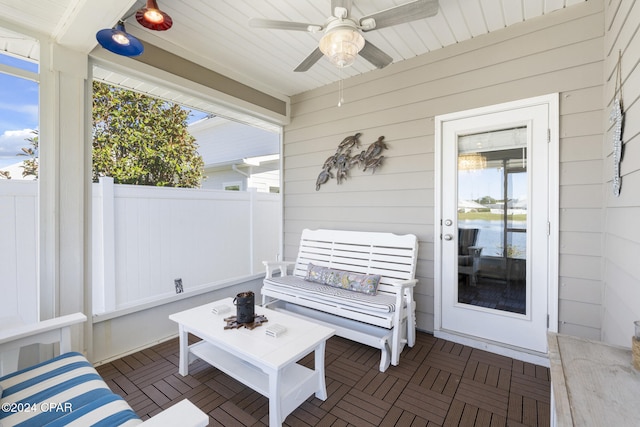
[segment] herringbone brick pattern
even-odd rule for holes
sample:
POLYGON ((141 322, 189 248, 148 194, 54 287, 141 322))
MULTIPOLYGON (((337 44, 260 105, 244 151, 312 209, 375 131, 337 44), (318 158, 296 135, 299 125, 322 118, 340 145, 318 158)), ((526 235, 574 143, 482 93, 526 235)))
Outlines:
MULTIPOLYGON (((549 369, 450 342, 419 332, 415 347, 404 349, 399 366, 391 366, 384 374, 378 371, 379 351, 338 337, 328 340, 326 352, 326 377, 328 397, 324 402, 312 396, 285 419, 285 426, 548 426, 550 417, 550 384, 549 369)), ((210 416, 210 426, 268 426, 268 399, 200 360, 190 366, 190 375, 183 377, 177 373, 178 355, 178 341, 174 339, 96 368, 114 391, 123 396, 143 419, 153 415, 187 397, 210 416)), ((300 363, 313 367, 313 356, 306 356, 300 363)))

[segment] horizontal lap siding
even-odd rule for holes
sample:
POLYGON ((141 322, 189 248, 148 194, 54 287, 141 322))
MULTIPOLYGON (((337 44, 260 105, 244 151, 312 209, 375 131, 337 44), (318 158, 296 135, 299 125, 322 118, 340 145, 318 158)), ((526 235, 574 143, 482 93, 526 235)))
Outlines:
POLYGON ((640 62, 640 34, 636 31, 640 25, 640 3, 618 0, 606 2, 605 25, 607 31, 604 42, 606 83, 604 93, 604 113, 600 119, 609 127, 601 147, 605 160, 602 176, 605 212, 604 227, 603 269, 605 289, 603 293, 602 328, 602 338, 605 342, 630 347, 630 337, 634 334, 633 321, 640 318, 640 263, 640 229, 638 222, 640 211, 640 119, 640 80, 637 75, 640 62), (608 122, 615 90, 619 53, 621 53, 622 101, 624 116, 622 139, 624 148, 620 166, 622 181, 620 196, 616 197, 612 194, 613 160, 613 126, 608 122))
MULTIPOLYGON (((600 207, 573 202, 574 191, 589 198, 601 194, 601 183, 588 172, 602 170, 600 146, 602 138, 603 30, 603 6, 601 1, 590 1, 554 13, 359 76, 344 81, 344 104, 337 108, 338 84, 295 95, 291 104, 292 122, 284 129, 284 259, 295 260, 302 228, 326 228, 416 234, 420 244, 416 277, 419 281, 415 290, 418 329, 429 331, 433 330, 434 224, 434 116, 452 112, 556 92, 561 92, 561 167, 565 167, 561 182, 561 241, 565 231, 572 231, 570 239, 598 247, 602 224, 600 207), (383 135, 388 146, 382 166, 373 173, 353 168, 348 178, 338 185, 334 178, 315 191, 315 182, 325 160, 332 155, 343 138, 361 131, 361 150, 383 135)), ((570 310, 563 316, 564 305, 560 304, 560 317, 568 325, 579 325, 582 335, 599 334, 599 322, 585 321, 583 315, 592 316, 591 306, 599 307, 599 301, 580 299, 580 287, 601 282, 601 272, 596 269, 587 277, 562 277, 573 284, 560 295, 577 305, 577 310, 570 310)), ((573 275, 573 264, 591 263, 599 248, 590 248, 569 258, 560 255, 560 270, 573 275)))

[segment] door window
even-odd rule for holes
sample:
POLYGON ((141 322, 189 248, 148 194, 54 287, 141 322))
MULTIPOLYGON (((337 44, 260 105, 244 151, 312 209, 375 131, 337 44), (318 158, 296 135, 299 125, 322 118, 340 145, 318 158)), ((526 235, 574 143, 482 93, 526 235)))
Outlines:
POLYGON ((526 314, 526 306, 527 190, 527 165, 526 126, 512 129, 458 136, 458 207, 457 211, 458 237, 458 286, 457 299, 459 303, 522 314, 526 314))

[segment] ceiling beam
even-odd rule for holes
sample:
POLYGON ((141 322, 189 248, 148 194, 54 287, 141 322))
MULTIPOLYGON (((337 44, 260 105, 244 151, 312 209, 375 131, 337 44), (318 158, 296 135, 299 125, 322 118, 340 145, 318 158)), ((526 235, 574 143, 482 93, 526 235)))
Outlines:
POLYGON ((91 0, 72 0, 64 15, 52 35, 53 39, 61 45, 76 51, 88 53, 97 45, 96 34, 99 30, 112 27, 132 10, 136 10, 144 4, 144 0, 111 0, 107 1, 91 0))

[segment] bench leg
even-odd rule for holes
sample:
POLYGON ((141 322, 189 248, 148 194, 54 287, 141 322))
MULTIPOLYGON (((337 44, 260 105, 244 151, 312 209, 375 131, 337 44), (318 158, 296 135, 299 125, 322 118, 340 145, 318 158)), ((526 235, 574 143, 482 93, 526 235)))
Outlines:
POLYGON ((415 302, 412 301, 408 309, 407 316, 407 342, 409 347, 413 347, 415 345, 416 335, 416 330, 415 307, 415 302))
POLYGON ((389 368, 391 359, 390 360, 391 353, 388 340, 385 338, 381 339, 381 359, 379 368, 380 372, 385 372, 389 368))

